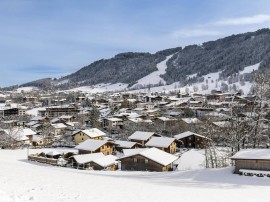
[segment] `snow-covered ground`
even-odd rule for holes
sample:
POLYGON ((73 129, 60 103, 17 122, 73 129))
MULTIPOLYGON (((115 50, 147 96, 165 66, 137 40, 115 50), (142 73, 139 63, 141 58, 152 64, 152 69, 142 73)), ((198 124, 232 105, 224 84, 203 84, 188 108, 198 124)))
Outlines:
MULTIPOLYGON (((0 150, 0 202, 7 202, 33 201, 44 202, 78 202, 93 201, 97 202, 102 201, 114 201, 118 202, 125 201, 153 201, 157 202, 172 201, 179 201, 192 202, 196 201, 205 202, 228 202, 239 201, 252 202, 256 201, 265 202, 269 202, 270 183, 269 178, 249 177, 232 174, 232 168, 216 169, 205 169, 159 173, 153 172, 91 171, 86 171, 67 168, 55 167, 33 162, 26 161, 27 150, 0 150)), ((29 151, 32 153, 38 151, 29 151)))
POLYGON ((138 80, 137 82, 138 83, 133 86, 134 87, 139 84, 143 85, 154 84, 159 84, 157 83, 161 82, 165 84, 167 84, 166 83, 163 78, 160 77, 160 75, 162 75, 166 73, 167 66, 166 63, 173 55, 167 56, 165 60, 157 64, 157 68, 158 70, 153 72, 146 76, 138 80))
POLYGON ((38 88, 34 87, 21 87, 17 89, 17 93, 18 91, 19 93, 23 91, 26 92, 30 92, 36 90, 38 90, 38 88))
POLYGON ((38 116, 38 111, 41 110, 45 110, 45 108, 41 107, 37 108, 34 108, 30 110, 28 110, 27 109, 26 114, 34 116, 38 116))
POLYGON ((127 88, 128 84, 120 83, 112 84, 108 83, 106 84, 103 83, 92 86, 84 86, 76 88, 69 90, 70 91, 79 91, 87 93, 96 93, 110 91, 122 91, 127 88))

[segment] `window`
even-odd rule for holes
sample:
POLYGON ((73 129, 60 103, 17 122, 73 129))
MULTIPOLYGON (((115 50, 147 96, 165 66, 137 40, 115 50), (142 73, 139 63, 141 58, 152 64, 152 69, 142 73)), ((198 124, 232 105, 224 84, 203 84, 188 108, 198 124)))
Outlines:
POLYGON ((84 140, 83 137, 82 140, 84 140))
POLYGON ((145 159, 145 164, 148 164, 148 159, 145 159))
POLYGON ((134 158, 134 162, 137 163, 137 158, 134 158))

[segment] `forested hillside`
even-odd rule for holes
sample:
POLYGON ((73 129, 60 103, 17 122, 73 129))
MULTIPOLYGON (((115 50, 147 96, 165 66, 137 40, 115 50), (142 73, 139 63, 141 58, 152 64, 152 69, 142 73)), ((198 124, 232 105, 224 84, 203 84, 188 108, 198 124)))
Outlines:
POLYGON ((221 76, 225 78, 238 72, 247 66, 261 62, 260 67, 263 68, 268 67, 270 63, 270 29, 262 29, 255 32, 250 32, 242 34, 234 35, 213 41, 206 42, 200 45, 191 45, 183 48, 179 47, 164 50, 153 54, 149 53, 132 53, 134 52, 121 53, 110 59, 103 59, 96 61, 74 73, 57 80, 41 80, 27 83, 21 86, 32 86, 44 88, 44 85, 53 85, 63 89, 79 86, 93 85, 101 83, 125 83, 131 86, 136 83, 139 79, 157 70, 157 64, 165 60, 167 56, 174 54, 167 62, 167 66, 166 73, 161 76, 168 84, 178 81, 185 82, 189 75, 198 74, 195 79, 212 72, 222 71, 221 76))

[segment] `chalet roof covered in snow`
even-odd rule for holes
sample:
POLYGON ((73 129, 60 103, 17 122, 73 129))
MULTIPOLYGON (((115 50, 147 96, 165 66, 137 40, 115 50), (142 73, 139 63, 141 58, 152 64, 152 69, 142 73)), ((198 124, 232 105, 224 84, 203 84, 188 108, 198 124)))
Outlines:
POLYGON ((124 158, 125 158, 136 155, 140 155, 145 157, 164 166, 166 166, 172 163, 178 159, 179 158, 173 155, 156 148, 151 148, 147 149, 144 149, 138 153, 139 149, 134 149, 134 152, 130 151, 129 152, 130 155, 125 156, 119 159, 120 160, 124 158))
POLYGON ((129 156, 136 155, 145 150, 149 148, 138 148, 136 149, 123 149, 124 156, 129 156))
POLYGON ((93 162, 99 165, 104 168, 105 168, 112 165, 116 164, 117 157, 112 155, 106 155, 108 156, 104 156, 100 158, 94 159, 93 162))
POLYGON ((175 140, 175 138, 161 137, 154 137, 150 139, 145 145, 145 146, 156 147, 168 148, 175 140))
POLYGON ((90 162, 96 159, 104 157, 104 155, 101 151, 100 153, 85 154, 79 155, 75 155, 71 158, 75 158, 74 159, 77 163, 82 164, 90 162))
MULTIPOLYGON (((96 128, 92 128, 90 129, 82 130, 80 131, 86 134, 86 135, 92 138, 103 136, 107 135, 106 134, 100 130, 96 128)), ((79 130, 78 132, 80 132, 79 130)), ((74 134, 76 134, 75 132, 74 134)))
POLYGON ((115 145, 116 144, 121 147, 124 148, 131 148, 135 145, 139 143, 135 142, 125 141, 122 141, 118 140, 120 141, 115 141, 115 145))
POLYGON ((204 136, 190 131, 185 131, 187 132, 184 132, 174 136, 174 138, 179 140, 180 139, 193 135, 198 136, 204 138, 208 138, 204 136))
POLYGON ((245 149, 241 150, 235 154, 235 155, 230 158, 232 159, 243 159, 258 160, 256 159, 261 160, 270 160, 270 149, 245 149))
POLYGON ((104 140, 99 140, 89 139, 85 141, 76 146, 75 148, 79 150, 92 151, 94 152, 95 151, 105 144, 109 142, 110 141, 104 140))
POLYGON ((133 140, 147 140, 152 137, 155 133, 156 132, 150 132, 136 131, 136 132, 132 134, 132 135, 128 137, 128 139, 133 140))
POLYGON ((61 123, 56 123, 58 124, 51 124, 53 128, 54 127, 56 129, 63 129, 67 127, 65 124, 61 123))

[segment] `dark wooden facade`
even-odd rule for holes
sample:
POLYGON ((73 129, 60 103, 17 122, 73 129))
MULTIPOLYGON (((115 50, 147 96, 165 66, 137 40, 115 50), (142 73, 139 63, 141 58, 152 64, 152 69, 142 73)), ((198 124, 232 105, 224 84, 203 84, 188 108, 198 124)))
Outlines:
POLYGON ((172 163, 166 166, 160 164, 154 161, 143 156, 138 154, 138 155, 127 157, 121 159, 121 170, 138 171, 158 171, 156 172, 170 171, 173 169, 173 165, 172 163))
POLYGON ((193 134, 193 135, 188 136, 177 140, 179 140, 178 146, 180 147, 193 148, 205 148, 206 145, 209 141, 209 139, 199 136, 197 136, 193 134))

